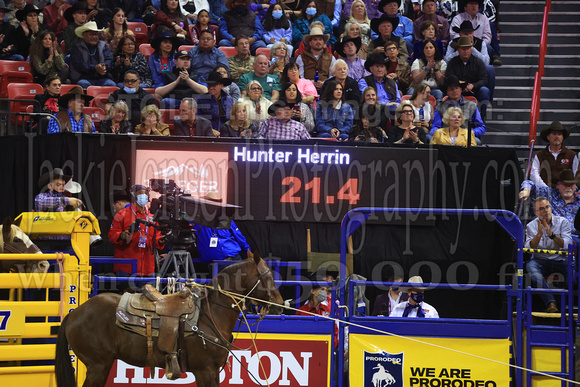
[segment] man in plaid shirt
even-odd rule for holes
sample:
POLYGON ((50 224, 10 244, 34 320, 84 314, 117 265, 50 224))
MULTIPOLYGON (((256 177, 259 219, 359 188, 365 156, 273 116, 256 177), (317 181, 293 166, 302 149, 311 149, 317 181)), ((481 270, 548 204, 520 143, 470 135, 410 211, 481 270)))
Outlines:
POLYGON ((270 106, 268 112, 272 117, 262 122, 259 128, 259 138, 279 140, 298 140, 309 139, 311 138, 305 126, 301 123, 292 119, 292 111, 288 105, 284 100, 280 100, 270 106))

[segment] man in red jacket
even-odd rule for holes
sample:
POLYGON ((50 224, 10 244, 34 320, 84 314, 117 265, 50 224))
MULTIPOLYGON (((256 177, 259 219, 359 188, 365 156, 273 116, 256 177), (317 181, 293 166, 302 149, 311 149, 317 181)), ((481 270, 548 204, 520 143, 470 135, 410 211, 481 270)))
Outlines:
POLYGON ((128 206, 118 211, 113 220, 108 236, 109 240, 114 246, 114 258, 128 258, 137 260, 137 270, 133 274, 130 264, 114 264, 114 270, 119 274, 125 273, 128 275, 132 274, 140 276, 149 276, 154 274, 155 270, 154 248, 163 249, 162 234, 154 228, 140 223, 134 225, 136 218, 142 219, 152 222, 152 216, 147 207, 149 200, 149 195, 147 187, 140 185, 134 185, 131 189, 131 204, 128 206))

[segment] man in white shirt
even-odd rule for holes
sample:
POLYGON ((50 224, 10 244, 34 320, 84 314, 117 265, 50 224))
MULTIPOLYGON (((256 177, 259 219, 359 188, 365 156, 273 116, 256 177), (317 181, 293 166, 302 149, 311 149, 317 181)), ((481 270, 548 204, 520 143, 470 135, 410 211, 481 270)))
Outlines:
POLYGON ((439 318, 438 312, 434 307, 423 301, 425 287, 420 287, 423 283, 422 277, 418 276, 413 276, 407 281, 414 286, 405 289, 409 296, 408 301, 396 305, 389 317, 407 317, 430 318, 439 318))

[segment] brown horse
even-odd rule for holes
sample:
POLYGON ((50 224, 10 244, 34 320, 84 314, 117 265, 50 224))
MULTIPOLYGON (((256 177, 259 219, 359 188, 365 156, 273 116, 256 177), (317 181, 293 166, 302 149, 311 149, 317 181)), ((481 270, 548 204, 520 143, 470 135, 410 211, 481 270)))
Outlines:
MULTIPOLYGON (((217 289, 282 305, 283 300, 275 285, 267 264, 257 254, 253 257, 228 266, 213 279, 202 302, 198 326, 204 337, 193 335, 185 338, 185 346, 187 354, 187 367, 181 371, 193 372, 198 387, 210 387, 219 386, 219 368, 225 364, 233 337, 232 333, 238 319, 240 310, 232 298, 217 289)), ((93 297, 66 316, 61 325, 57 340, 55 366, 57 385, 61 387, 76 386, 68 349, 69 344, 78 357, 87 367, 87 375, 83 387, 97 387, 104 386, 115 358, 130 364, 143 367, 148 367, 146 337, 125 330, 115 325, 116 309, 121 297, 116 294, 105 293, 93 297)), ((157 339, 154 339, 154 366, 165 368, 165 354, 157 350, 157 339)), ((270 312, 280 314, 282 309, 274 305, 270 312)))
MULTIPOLYGON (((13 224, 10 218, 5 218, 0 228, 0 253, 26 253, 33 254, 42 253, 41 251, 20 228, 13 224)), ((9 260, 11 261, 0 260, 0 273, 4 273, 12 271, 18 272, 37 273, 46 273, 49 267, 48 261, 44 260, 40 261, 32 260, 9 260)))

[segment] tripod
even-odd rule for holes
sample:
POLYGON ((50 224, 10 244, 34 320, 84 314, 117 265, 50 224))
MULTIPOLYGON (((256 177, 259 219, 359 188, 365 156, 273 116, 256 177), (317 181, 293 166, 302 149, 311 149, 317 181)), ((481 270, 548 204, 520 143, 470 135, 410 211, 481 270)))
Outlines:
POLYGON ((186 250, 181 249, 177 249, 169 252, 159 271, 158 276, 163 278, 166 277, 173 277, 177 279, 184 278, 188 279, 196 277, 195 269, 193 263, 190 253, 186 250), (169 272, 171 265, 173 265, 173 271, 169 272))

